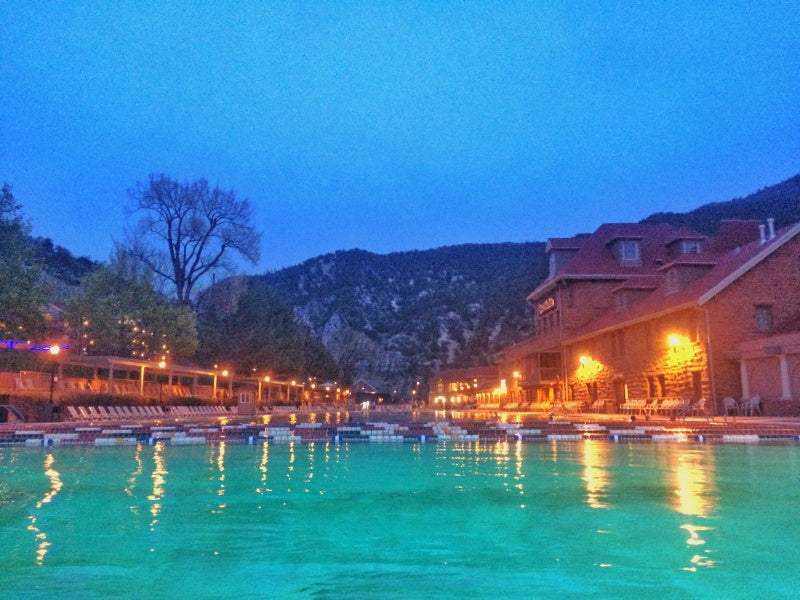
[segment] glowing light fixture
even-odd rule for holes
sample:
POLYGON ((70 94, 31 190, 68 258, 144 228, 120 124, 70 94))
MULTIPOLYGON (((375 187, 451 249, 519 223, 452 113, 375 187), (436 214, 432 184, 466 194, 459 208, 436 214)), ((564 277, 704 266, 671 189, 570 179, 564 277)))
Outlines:
POLYGON ((673 348, 682 345, 684 342, 684 338, 677 334, 670 334, 667 339, 669 345, 673 348))
POLYGON ((590 356, 584 355, 580 355, 579 360, 580 364, 585 366, 590 364, 592 362, 592 358, 590 356))

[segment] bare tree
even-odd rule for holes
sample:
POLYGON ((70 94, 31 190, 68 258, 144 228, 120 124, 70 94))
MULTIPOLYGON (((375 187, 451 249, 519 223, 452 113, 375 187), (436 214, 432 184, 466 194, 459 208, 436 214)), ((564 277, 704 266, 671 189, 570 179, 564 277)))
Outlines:
POLYGON ((159 276, 174 286, 177 300, 183 304, 189 304, 193 290, 199 281, 220 270, 231 271, 230 255, 232 251, 255 265, 260 257, 260 235, 250 223, 252 209, 246 199, 239 200, 234 192, 210 187, 205 179, 180 183, 162 174, 151 174, 146 186, 140 182, 129 191, 132 213, 143 213, 130 244, 131 253, 146 264, 159 276))

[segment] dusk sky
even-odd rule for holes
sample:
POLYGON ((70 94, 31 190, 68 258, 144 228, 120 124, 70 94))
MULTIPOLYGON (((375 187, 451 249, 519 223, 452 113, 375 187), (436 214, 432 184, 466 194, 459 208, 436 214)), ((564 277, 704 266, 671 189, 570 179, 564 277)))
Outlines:
POLYGON ((263 237, 262 260, 252 273, 289 266, 326 252, 357 247, 380 253, 465 243, 538 241, 592 231, 605 221, 637 221, 656 211, 687 211, 706 203, 746 195, 800 173, 800 2, 388 2, 41 2, 5 0, 1 4, 0 75, 2 82, 0 177, 11 185, 34 231, 77 254, 107 261, 115 241, 125 238, 127 190, 153 173, 165 173, 180 181, 203 178, 250 200, 263 237))

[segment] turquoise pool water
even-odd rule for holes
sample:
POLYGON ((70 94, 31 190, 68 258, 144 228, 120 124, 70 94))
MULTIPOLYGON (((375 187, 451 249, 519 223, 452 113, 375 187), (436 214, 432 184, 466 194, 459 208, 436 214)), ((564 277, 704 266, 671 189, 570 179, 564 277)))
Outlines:
POLYGON ((515 444, 324 444, 91 447, 0 448, 0 597, 9 598, 541 598, 605 597, 610 598, 764 598, 797 597, 800 580, 800 449, 794 445, 616 444, 600 441, 515 444))

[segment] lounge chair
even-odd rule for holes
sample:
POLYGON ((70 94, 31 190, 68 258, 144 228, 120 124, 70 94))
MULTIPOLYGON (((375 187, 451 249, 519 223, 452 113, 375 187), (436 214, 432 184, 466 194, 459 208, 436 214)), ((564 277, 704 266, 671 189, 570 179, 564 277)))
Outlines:
POLYGON ((679 411, 678 416, 685 418, 690 415, 692 415, 708 417, 706 406, 707 402, 706 398, 701 398, 693 402, 692 402, 685 406, 679 411))

